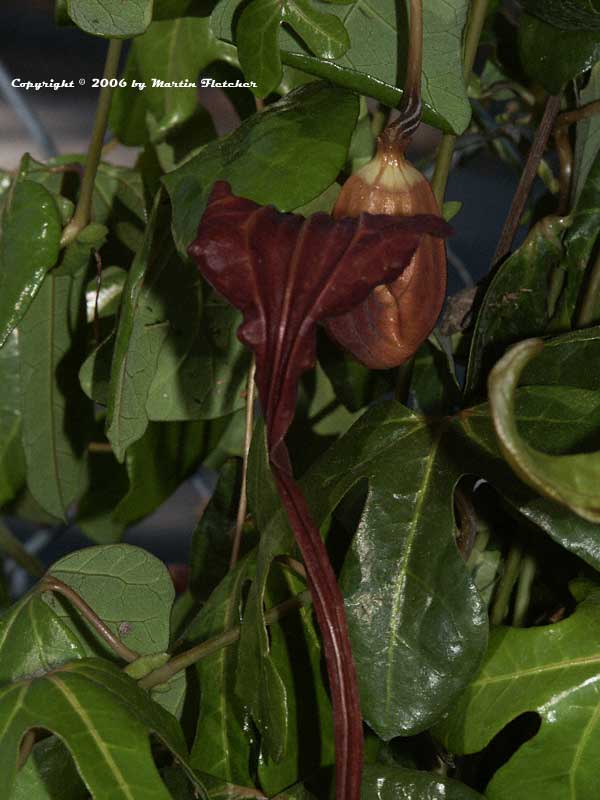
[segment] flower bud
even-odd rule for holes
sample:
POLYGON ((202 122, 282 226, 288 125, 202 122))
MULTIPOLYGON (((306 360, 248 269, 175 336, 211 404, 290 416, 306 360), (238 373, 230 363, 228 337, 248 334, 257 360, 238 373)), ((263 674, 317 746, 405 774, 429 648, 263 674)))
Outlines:
MULTIPOLYGON (((398 366, 410 358, 431 332, 443 306, 446 289, 446 259, 443 239, 425 235, 406 270, 392 283, 376 287, 363 303, 343 315, 328 320, 324 325, 333 339, 370 369, 383 369, 398 366)), ((402 148, 381 140, 374 158, 346 181, 339 196, 333 212, 334 217, 355 217, 363 213, 408 216, 419 214, 440 214, 429 181, 405 158, 402 148)))

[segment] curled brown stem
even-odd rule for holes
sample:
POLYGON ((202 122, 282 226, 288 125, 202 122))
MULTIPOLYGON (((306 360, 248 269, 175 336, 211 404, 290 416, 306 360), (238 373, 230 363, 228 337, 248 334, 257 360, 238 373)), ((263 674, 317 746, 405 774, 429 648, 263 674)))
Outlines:
POLYGON ((38 585, 38 592, 50 591, 63 596, 75 607, 98 634, 114 652, 118 656, 129 663, 139 659, 139 654, 132 650, 119 639, 98 616, 85 600, 69 586, 52 575, 46 575, 38 585))

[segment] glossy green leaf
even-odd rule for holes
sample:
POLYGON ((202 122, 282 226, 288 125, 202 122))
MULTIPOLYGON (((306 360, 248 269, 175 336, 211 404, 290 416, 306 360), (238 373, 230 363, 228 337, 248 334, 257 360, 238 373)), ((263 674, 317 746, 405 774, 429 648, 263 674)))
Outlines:
POLYGON ((350 41, 343 22, 333 14, 321 11, 308 0, 291 0, 283 5, 276 0, 254 0, 244 7, 236 27, 236 41, 241 66, 247 80, 255 82, 254 90, 258 96, 263 97, 276 89, 282 79, 282 67, 278 45, 280 27, 284 22, 291 27, 312 53, 321 58, 330 60, 340 58, 348 49, 350 41))
POLYGON ((465 395, 470 398, 484 393, 486 375, 508 346, 524 338, 544 333, 549 320, 548 303, 548 293, 553 268, 558 267, 563 254, 561 240, 565 227, 565 222, 557 218, 545 218, 532 229, 523 245, 499 267, 488 287, 478 313, 471 344, 465 387, 465 395))
MULTIPOLYGON (((50 573, 73 588, 120 639, 130 648, 141 655, 166 651, 169 644, 169 617, 174 595, 172 580, 164 564, 148 552, 140 548, 123 544, 84 548, 63 558, 52 566, 50 573)), ((71 604, 61 596, 47 593, 43 597, 59 618, 64 619, 86 645, 87 654, 112 654, 112 650, 91 631, 86 622, 70 613, 71 604)))
POLYGON ((25 482, 26 471, 25 458, 21 440, 22 417, 19 372, 19 343, 17 331, 13 331, 0 351, 0 382, 2 389, 0 396, 0 507, 13 499, 25 482))
POLYGON ((424 730, 440 715, 451 698, 459 693, 476 668, 486 641, 487 619, 454 541, 454 523, 451 504, 453 489, 460 475, 448 445, 442 442, 444 427, 430 427, 424 418, 412 414, 396 403, 369 410, 309 473, 304 482, 310 507, 321 524, 352 487, 365 478, 369 485, 366 504, 341 576, 353 651, 358 670, 363 714, 368 723, 382 739, 424 730), (435 686, 423 676, 436 674, 435 686), (410 464, 410 469, 398 469, 400 463, 410 464))
POLYGON ((51 736, 36 743, 27 761, 17 774, 10 800, 83 800, 87 800, 89 794, 78 773, 69 751, 57 736, 51 736))
POLYGON ((146 403, 150 386, 154 378, 159 353, 168 331, 168 322, 164 318, 162 303, 155 290, 156 283, 163 270, 168 270, 177 257, 174 252, 168 226, 169 218, 168 209, 158 195, 142 246, 136 256, 128 275, 124 291, 115 342, 108 396, 106 431, 118 461, 123 461, 128 448, 142 437, 148 425, 146 403))
POLYGON ((522 480, 545 496, 562 503, 579 515, 593 522, 600 522, 600 452, 556 456, 535 449, 525 442, 519 433, 514 414, 514 393, 524 366, 543 348, 542 340, 527 340, 513 347, 495 366, 489 379, 490 404, 501 449, 507 461, 522 480))
POLYGON ((152 19, 152 0, 129 0, 125 3, 120 0, 67 0, 67 9, 70 19, 80 28, 87 33, 108 38, 127 38, 139 35, 146 30, 152 19))
POLYGON ((525 0, 524 5, 528 12, 563 30, 593 30, 600 31, 600 7, 596 0, 525 0))
MULTIPOLYGON (((18 750, 23 736, 30 728, 40 727, 57 734, 70 750, 80 773, 90 793, 98 800, 127 800, 142 796, 150 800, 169 800, 170 795, 160 778, 152 757, 149 734, 156 734, 184 766, 187 756, 184 738, 176 720, 151 700, 137 684, 117 667, 100 659, 84 659, 70 664, 47 675, 11 684, 0 690, 0 767, 3 777, 3 789, 10 796, 15 779, 18 750)), ((197 784, 199 796, 206 797, 201 786, 197 784)))
POLYGON ((285 98, 246 120, 231 134, 205 146, 198 154, 163 179, 173 204, 173 232, 178 249, 183 253, 194 237, 212 185, 218 179, 229 180, 235 193, 258 202, 275 204, 281 211, 296 208, 317 196, 335 180, 346 159, 347 149, 358 112, 358 99, 348 92, 315 82, 290 94, 285 98))
POLYGON ((488 800, 528 800, 533 797, 564 798, 593 798, 596 790, 596 755, 600 730, 598 726, 599 710, 597 689, 599 597, 595 591, 580 605, 572 616, 557 624, 528 629, 498 628, 493 631, 487 656, 479 674, 453 708, 439 730, 446 744, 456 753, 479 751, 509 722, 522 713, 535 711, 541 718, 541 729, 531 740, 520 746, 514 755, 496 772, 486 790, 488 800))
POLYGON ((82 334, 85 324, 84 290, 87 270, 82 269, 76 276, 48 274, 19 328, 19 344, 21 355, 21 386, 23 421, 23 442, 27 464, 27 483, 35 499, 49 514, 61 519, 66 519, 69 508, 83 490, 88 441, 93 421, 93 406, 79 387, 78 372, 84 357, 85 340, 82 334))
MULTIPOLYGON (((376 3, 363 0, 347 4, 314 3, 315 8, 336 15, 347 30, 351 44, 345 55, 333 61, 316 57, 292 34, 284 30, 280 32, 279 44, 283 63, 361 94, 373 97, 390 106, 397 106, 401 97, 405 62, 407 27, 406 13, 403 5, 397 6, 394 0, 380 0, 376 3)), ((470 110, 462 76, 462 37, 468 6, 465 0, 435 1, 424 3, 423 101, 425 121, 448 132, 462 133, 470 120, 470 110)), ((232 42, 232 29, 239 0, 221 0, 213 12, 211 21, 216 36, 232 42)))
POLYGON ((75 635, 63 621, 36 595, 25 597, 5 612, 0 621, 0 685, 5 685, 26 677, 43 674, 65 663, 85 656, 85 650, 75 635))
POLYGON ((410 388, 411 405, 418 411, 426 415, 443 413, 459 406, 460 402, 460 392, 449 356, 442 348, 441 344, 432 336, 421 347, 414 357, 410 388))
POLYGON ((587 27, 582 30, 562 30, 529 14, 524 13, 520 19, 518 43, 521 61, 529 77, 541 85, 550 93, 559 94, 567 83, 591 67, 600 57, 600 37, 597 31, 591 31, 587 27))
POLYGON ((198 103, 197 89, 193 86, 168 85, 188 82, 195 83, 200 73, 215 60, 224 60, 233 64, 237 61, 235 47, 216 39, 211 31, 208 18, 190 16, 153 22, 145 33, 132 42, 124 72, 127 87, 116 89, 111 108, 110 125, 118 139, 127 145, 140 145, 151 139, 155 141, 162 139, 167 132, 191 117, 198 103), (167 87, 153 81, 165 82, 167 87), (138 85, 132 86, 134 80, 138 85))
POLYGON ((9 191, 0 221, 0 348, 5 342, 26 311, 39 290, 47 271, 56 264, 59 253, 59 246, 62 229, 58 208, 54 198, 47 189, 21 174, 9 191))
MULTIPOLYGON (((452 494, 461 472, 444 440, 445 426, 436 427, 395 403, 380 405, 366 412, 305 476, 302 483, 315 523, 322 525, 348 492, 366 478, 369 484, 368 498, 342 577, 352 647, 357 665, 364 719, 382 739, 416 733, 429 727, 467 683, 476 668, 486 643, 487 617, 455 545, 452 494), (435 686, 428 683, 423 676, 436 674, 435 686), (409 462, 410 469, 399 469, 398 464, 409 462)), ((260 618, 256 619, 256 601, 262 602, 261 581, 270 559, 290 546, 290 534, 280 515, 261 528, 261 560, 249 595, 241 642, 245 657, 257 659, 257 651, 267 664, 268 650, 261 642, 260 618)), ((258 497, 272 514, 273 499, 263 491, 258 497)))
POLYGON ((446 778, 431 772, 420 771, 394 766, 371 764, 364 768, 361 790, 361 800, 419 800, 477 800, 481 795, 458 781, 446 778))
MULTIPOLYGON (((242 699, 235 693, 234 689, 238 667, 238 645, 223 648, 196 663, 195 669, 200 688, 200 706, 195 736, 190 759, 193 767, 228 782, 252 786, 250 771, 250 753, 253 743, 249 713, 242 699)), ((214 591, 187 632, 187 639, 201 641, 211 638, 240 623, 240 607, 242 590, 246 582, 253 577, 253 561, 245 558, 234 571, 230 572, 214 591)), ((255 675, 248 675, 245 680, 254 681, 255 675)))

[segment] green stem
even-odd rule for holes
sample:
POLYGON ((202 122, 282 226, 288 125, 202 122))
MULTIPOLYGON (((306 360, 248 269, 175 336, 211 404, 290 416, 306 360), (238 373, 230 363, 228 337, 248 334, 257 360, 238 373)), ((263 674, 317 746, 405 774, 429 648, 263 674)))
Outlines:
POLYGON ((253 356, 248 373, 247 380, 245 426, 244 448, 243 453, 242 477, 236 523, 229 566, 230 570, 234 568, 238 560, 243 529, 247 513, 247 482, 249 455, 252 438, 254 418, 254 408, 256 361, 253 356))
MULTIPOLYGON (((241 633, 241 626, 236 626, 213 638, 203 642, 173 657, 167 663, 151 672, 139 681, 141 688, 149 689, 161 684, 167 683, 174 675, 215 652, 238 641, 241 633)), ((311 604, 310 591, 303 591, 267 611, 265 615, 265 621, 268 626, 277 622, 292 611, 311 604)))
MULTIPOLYGON (((488 8, 488 0, 472 0, 465 38, 464 51, 463 72, 464 82, 468 86, 488 8)), ((439 148, 432 183, 432 188, 440 209, 443 205, 447 181, 451 165, 455 144, 457 139, 456 135, 444 134, 439 148)))
POLYGON ((503 573, 499 584, 496 593, 492 607, 490 617, 493 625, 499 625, 503 623, 508 613, 511 595, 519 574, 521 562, 523 554, 523 549, 521 545, 515 543, 511 545, 507 556, 503 573))
POLYGON ((44 575, 45 571, 44 565, 36 558, 28 552, 18 539, 0 522, 0 550, 22 567, 30 574, 36 578, 40 578, 44 575))
POLYGON ((588 327, 598 320, 598 314, 600 303, 600 251, 599 251, 593 264, 587 284, 583 294, 583 298, 576 322, 576 328, 582 328, 588 327))
POLYGON ((103 640, 109 645, 116 655, 128 662, 133 662, 139 658, 139 654, 132 650, 123 643, 98 616, 82 597, 69 586, 52 575, 46 575, 40 582, 37 587, 38 592, 50 591, 54 593, 62 594, 81 614, 89 623, 103 640))
POLYGON ((525 554, 522 559, 518 580, 513 615, 513 626, 518 627, 523 627, 529 607, 531 596, 531 590, 536 571, 536 562, 533 556, 529 554, 525 554))
POLYGON ((110 84, 112 79, 116 78, 118 71, 119 60, 124 40, 112 39, 109 43, 103 76, 107 80, 107 84, 100 92, 91 139, 87 154, 84 172, 77 204, 73 217, 64 230, 61 242, 62 246, 66 246, 77 237, 81 230, 87 226, 91 218, 92 200, 97 170, 101 158, 104 139, 114 89, 110 84))

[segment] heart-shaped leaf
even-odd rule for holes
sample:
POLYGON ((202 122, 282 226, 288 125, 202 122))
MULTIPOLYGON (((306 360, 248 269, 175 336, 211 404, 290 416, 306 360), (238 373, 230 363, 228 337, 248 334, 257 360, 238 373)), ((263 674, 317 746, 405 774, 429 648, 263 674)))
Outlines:
POLYGON ((194 237, 212 185, 219 179, 228 180, 235 192, 258 202, 272 203, 282 211, 292 210, 313 199, 334 182, 346 159, 348 147, 358 113, 358 99, 350 93, 323 83, 313 83, 294 92, 244 121, 233 133, 203 147, 199 153, 163 179, 170 196, 173 207, 173 235, 178 248, 183 256, 194 237))

